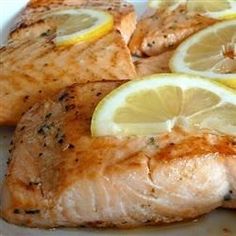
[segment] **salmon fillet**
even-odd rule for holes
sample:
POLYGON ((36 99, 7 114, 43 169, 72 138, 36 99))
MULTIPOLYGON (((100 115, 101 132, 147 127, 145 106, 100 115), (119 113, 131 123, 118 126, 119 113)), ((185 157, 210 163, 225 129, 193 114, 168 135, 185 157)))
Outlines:
POLYGON ((136 73, 129 50, 124 40, 128 40, 135 26, 136 16, 132 5, 119 0, 105 2, 100 0, 31 0, 20 16, 20 20, 11 34, 11 39, 6 47, 0 49, 0 125, 15 125, 23 113, 36 102, 57 92, 61 89, 76 82, 85 83, 89 81, 116 80, 131 79, 135 77, 136 73), (110 33, 99 39, 95 42, 86 42, 66 47, 57 47, 54 43, 55 32, 58 22, 54 19, 47 21, 42 17, 54 11, 77 7, 92 8, 109 11, 114 15, 115 23, 115 29, 110 33))
POLYGON ((111 0, 107 1, 101 0, 31 0, 23 11, 18 20, 16 24, 12 27, 12 31, 10 35, 10 40, 24 40, 28 38, 32 39, 41 35, 48 35, 52 34, 55 30, 57 26, 53 20, 48 20, 43 17, 53 12, 66 9, 85 8, 102 10, 110 12, 114 16, 115 26, 116 29, 119 30, 124 39, 127 44, 132 34, 135 29, 136 23, 136 14, 133 5, 121 0, 111 0))
POLYGON ((119 32, 115 31, 94 42, 77 44, 67 47, 56 47, 50 38, 45 38, 26 40, 24 43, 20 42, 11 44, 4 48, 0 49, 0 125, 15 125, 23 113, 36 102, 42 99, 50 96, 61 89, 76 82, 83 83, 90 81, 117 80, 132 79, 136 77, 136 73, 129 50, 126 45, 119 32))
POLYGON ((188 134, 177 130, 172 133, 149 137, 90 137, 90 123, 92 114, 97 103, 107 94, 123 82, 98 82, 80 85, 78 84, 64 90, 53 100, 48 100, 35 106, 23 116, 17 127, 11 149, 11 157, 1 196, 1 216, 6 220, 11 223, 33 227, 42 227, 46 228, 62 226, 115 227, 124 228, 180 221, 197 217, 219 207, 236 208, 236 139, 232 137, 198 133, 188 134))
POLYGON ((167 73, 171 72, 169 66, 169 61, 172 56, 174 51, 172 50, 173 51, 168 51, 161 54, 157 56, 154 56, 145 58, 141 58, 137 59, 134 63, 136 68, 137 75, 141 77, 144 76, 153 74, 158 73, 167 73))
POLYGON ((136 29, 133 35, 129 44, 129 47, 133 55, 140 56, 146 55, 151 56, 158 55, 166 51, 171 50, 175 48, 183 41, 188 37, 198 31, 210 25, 214 24, 217 20, 212 19, 196 14, 188 12, 185 5, 180 5, 179 7, 172 11, 168 9, 158 9, 156 13, 139 21, 136 29))

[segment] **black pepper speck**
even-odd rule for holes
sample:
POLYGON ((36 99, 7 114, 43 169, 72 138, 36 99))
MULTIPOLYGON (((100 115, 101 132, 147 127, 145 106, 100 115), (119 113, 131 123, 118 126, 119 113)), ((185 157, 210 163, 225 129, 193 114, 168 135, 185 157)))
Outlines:
POLYGON ((14 209, 13 213, 16 214, 20 214, 20 210, 18 209, 14 209))

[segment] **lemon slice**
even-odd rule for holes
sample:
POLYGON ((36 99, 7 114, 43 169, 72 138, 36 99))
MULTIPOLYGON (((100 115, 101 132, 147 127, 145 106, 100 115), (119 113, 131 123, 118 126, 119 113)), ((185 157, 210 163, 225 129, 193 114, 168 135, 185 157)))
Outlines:
POLYGON ((56 36, 55 41, 56 45, 63 46, 74 44, 85 41, 89 41, 94 40, 101 37, 111 31, 113 27, 113 16, 107 12, 89 9, 66 9, 68 10, 56 11, 45 17, 45 18, 49 18, 54 20, 57 24, 56 36))
POLYGON ((220 84, 194 76, 183 74, 156 74, 139 80, 128 82, 112 92, 101 101, 96 108, 92 118, 91 131, 93 136, 99 136, 112 135, 116 136, 137 135, 151 135, 166 132, 171 132, 173 128, 179 127, 187 131, 196 131, 204 130, 232 135, 236 135, 236 92, 233 90, 220 84))
POLYGON ((236 88, 236 20, 230 20, 228 21, 224 21, 211 26, 195 34, 183 42, 177 49, 170 61, 170 67, 173 72, 181 72, 200 75, 205 77, 217 79, 221 82, 232 87, 236 88))
POLYGON ((187 7, 189 11, 193 11, 201 13, 203 15, 207 16, 211 18, 220 19, 227 19, 236 18, 236 1, 234 0, 208 0, 208 1, 188 0, 187 5, 187 7))
POLYGON ((188 11, 198 12, 199 13, 208 17, 218 19, 225 19, 236 18, 236 1, 234 0, 208 0, 204 1, 194 0, 150 0, 148 4, 151 8, 169 7, 171 11, 181 4, 186 4, 188 11))

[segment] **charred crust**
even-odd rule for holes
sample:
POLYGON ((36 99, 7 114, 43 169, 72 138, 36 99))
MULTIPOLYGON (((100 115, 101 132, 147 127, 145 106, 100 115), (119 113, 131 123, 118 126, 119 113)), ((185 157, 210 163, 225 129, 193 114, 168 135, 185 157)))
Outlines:
POLYGON ((20 131, 23 131, 25 128, 25 126, 22 126, 20 129, 20 131))
MULTIPOLYGON (((53 126, 54 128, 54 123, 53 122, 50 124, 43 124, 42 127, 41 125, 37 131, 38 134, 45 135, 50 131, 53 126)), ((46 116, 45 119, 47 119, 46 116)), ((49 118, 51 115, 48 117, 49 118)))
POLYGON ((18 209, 14 209, 13 213, 16 214, 20 214, 20 210, 18 209))
POLYGON ((9 157, 6 163, 8 165, 9 165, 12 159, 10 158, 9 157))
POLYGON ((64 143, 64 139, 62 138, 61 138, 57 141, 59 145, 60 144, 63 144, 64 143))
POLYGON ((75 107, 75 104, 69 104, 71 105, 66 105, 65 108, 66 111, 69 111, 75 109, 76 105, 75 107))
POLYGON ((58 99, 58 101, 63 101, 67 96, 68 98, 69 94, 65 92, 65 93, 62 94, 58 99))
POLYGON ((29 98, 29 96, 27 94, 25 97, 24 95, 23 101, 26 102, 29 98))
POLYGON ((40 212, 40 210, 38 209, 33 209, 31 210, 25 210, 25 214, 39 214, 40 212))
POLYGON ((68 148, 71 149, 75 148, 76 147, 72 144, 69 144, 68 148))
POLYGON ((153 221, 150 220, 147 220, 143 223, 148 224, 149 224, 153 221))
POLYGON ((45 117, 45 119, 47 119, 51 117, 52 115, 52 113, 48 113, 45 117))

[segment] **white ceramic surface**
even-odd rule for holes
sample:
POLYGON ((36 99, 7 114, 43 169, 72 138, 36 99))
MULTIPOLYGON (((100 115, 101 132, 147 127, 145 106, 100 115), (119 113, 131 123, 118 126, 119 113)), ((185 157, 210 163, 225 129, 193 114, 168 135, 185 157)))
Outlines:
MULTIPOLYGON (((153 235, 158 236, 185 236, 183 235, 192 236, 236 236, 236 211, 218 210, 193 222, 178 224, 167 226, 150 227, 132 230, 105 230, 83 229, 64 229, 48 230, 30 229, 9 224, 0 219, 0 236, 73 236, 89 236, 102 235, 106 236, 111 235, 115 235, 119 236, 124 235, 131 236, 135 235, 142 236, 149 236, 153 235)), ((28 0, 0 0, 0 44, 5 41, 9 30, 9 25, 13 22, 16 15, 28 0)), ((3 127, 0 130, 0 189, 2 184, 3 178, 6 168, 6 163, 8 156, 8 148, 14 129, 3 127)), ((130 1, 134 2, 137 11, 140 15, 145 9, 145 1, 143 0, 130 1)))

